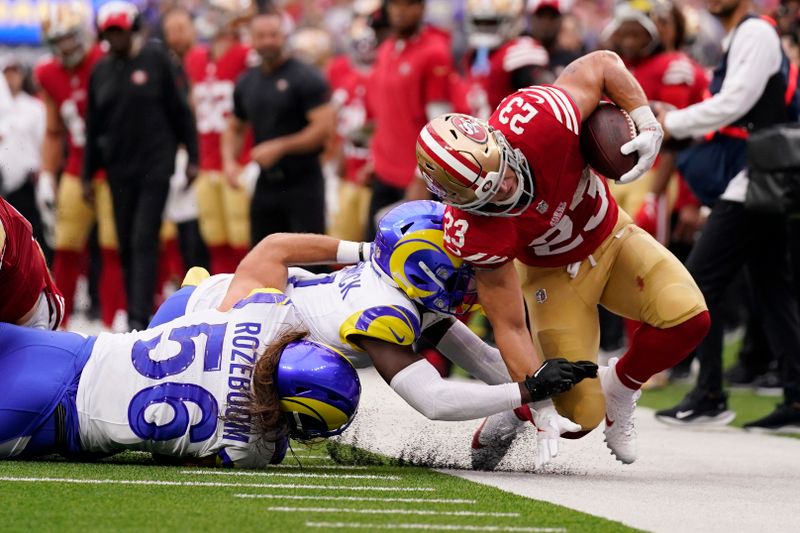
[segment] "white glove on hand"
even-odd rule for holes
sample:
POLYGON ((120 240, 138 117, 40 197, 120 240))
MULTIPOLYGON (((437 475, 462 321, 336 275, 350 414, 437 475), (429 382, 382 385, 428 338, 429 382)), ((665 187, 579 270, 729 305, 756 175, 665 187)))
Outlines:
POLYGON ((41 172, 36 182, 35 193, 36 204, 39 211, 43 227, 44 239, 50 248, 55 248, 55 236, 56 214, 55 201, 56 203, 55 182, 55 177, 49 172, 41 172))
POLYGON ((638 130, 638 135, 620 148, 621 152, 624 156, 638 151, 638 161, 635 166, 617 181, 622 184, 626 184, 635 181, 651 168, 659 152, 663 137, 663 130, 649 106, 642 106, 632 110, 629 114, 638 130))
POLYGON ((564 433, 581 431, 582 427, 557 413, 552 401, 548 399, 530 404, 533 417, 533 422, 537 429, 537 456, 536 467, 542 467, 558 455, 558 450, 560 435, 564 433))

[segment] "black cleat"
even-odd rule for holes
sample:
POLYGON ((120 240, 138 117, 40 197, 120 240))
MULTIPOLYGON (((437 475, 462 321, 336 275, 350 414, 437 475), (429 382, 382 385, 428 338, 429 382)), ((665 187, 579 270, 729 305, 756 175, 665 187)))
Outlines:
POLYGON ((744 425, 744 429, 751 431, 774 433, 800 433, 800 402, 778 404, 773 412, 762 418, 744 425))
POLYGON ((724 393, 710 394, 702 390, 694 389, 677 406, 656 412, 656 418, 663 423, 681 426, 722 426, 730 424, 737 414, 727 408, 727 398, 724 393))

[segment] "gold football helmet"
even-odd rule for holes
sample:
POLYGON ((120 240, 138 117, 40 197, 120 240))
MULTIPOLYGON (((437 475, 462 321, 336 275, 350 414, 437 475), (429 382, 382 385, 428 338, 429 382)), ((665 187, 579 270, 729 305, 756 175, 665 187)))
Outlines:
POLYGON ((208 0, 205 11, 195 20, 195 24, 201 37, 205 39, 211 39, 225 33, 238 33, 240 27, 252 18, 256 11, 256 3, 252 0, 208 0))
POLYGON ((521 32, 523 19, 522 15, 523 7, 523 0, 468 0, 466 8, 466 28, 468 36, 468 41, 471 48, 496 48, 506 41, 517 36, 521 32))
POLYGON ((41 12, 41 25, 43 37, 54 57, 67 68, 72 68, 81 63, 91 45, 92 39, 90 28, 90 14, 87 4, 77 1, 71 1, 63 3, 49 3, 41 12))
POLYGON ((500 216, 518 216, 532 203, 534 189, 533 179, 526 159, 519 149, 512 148, 503 134, 477 119, 467 115, 451 113, 439 116, 428 123, 419 134, 416 147, 416 156, 419 169, 430 191, 439 197, 443 203, 477 214, 500 216), (499 201, 494 200, 509 168, 517 177, 516 188, 509 198, 499 201))

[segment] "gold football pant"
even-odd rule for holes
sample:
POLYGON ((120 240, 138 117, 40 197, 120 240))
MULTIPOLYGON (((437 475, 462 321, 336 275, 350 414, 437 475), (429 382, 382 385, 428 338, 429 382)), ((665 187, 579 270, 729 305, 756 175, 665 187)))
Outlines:
MULTIPOLYGON (((530 315, 534 339, 545 359, 563 357, 569 360, 596 360, 599 344, 598 303, 621 316, 646 323, 657 328, 672 328, 706 310, 704 298, 687 270, 675 257, 647 233, 633 224, 626 213, 620 209, 618 222, 610 236, 583 262, 573 278, 566 268, 523 267, 523 291, 530 315)), ((590 431, 604 419, 605 403, 598 379, 589 379, 582 382, 570 391, 553 398, 558 412, 590 431)))
POLYGON ((371 196, 371 188, 348 181, 342 181, 339 186, 338 203, 338 210, 331 224, 330 235, 343 240, 360 241, 364 239, 371 196))
POLYGON ((213 247, 229 245, 235 248, 248 248, 250 244, 249 213, 250 199, 248 194, 244 188, 234 189, 228 185, 223 175, 219 172, 203 171, 198 176, 196 186, 199 214, 199 224, 202 237, 209 247, 213 247))
POLYGON ((94 205, 87 204, 83 199, 82 184, 80 178, 64 172, 58 186, 56 209, 56 225, 55 230, 56 250, 63 250, 77 252, 82 252, 86 246, 91 229, 96 219, 98 227, 98 240, 101 248, 110 249, 118 249, 118 242, 113 213, 113 205, 109 186, 106 180, 95 179, 92 184, 95 198, 94 205))

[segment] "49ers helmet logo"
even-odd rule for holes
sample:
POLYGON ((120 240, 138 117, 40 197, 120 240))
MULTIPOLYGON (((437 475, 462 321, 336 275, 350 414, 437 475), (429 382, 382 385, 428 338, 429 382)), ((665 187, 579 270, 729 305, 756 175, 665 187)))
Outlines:
POLYGON ((476 121, 468 117, 460 115, 457 115, 450 119, 455 128, 467 137, 477 143, 483 144, 488 141, 488 136, 485 128, 476 121))

